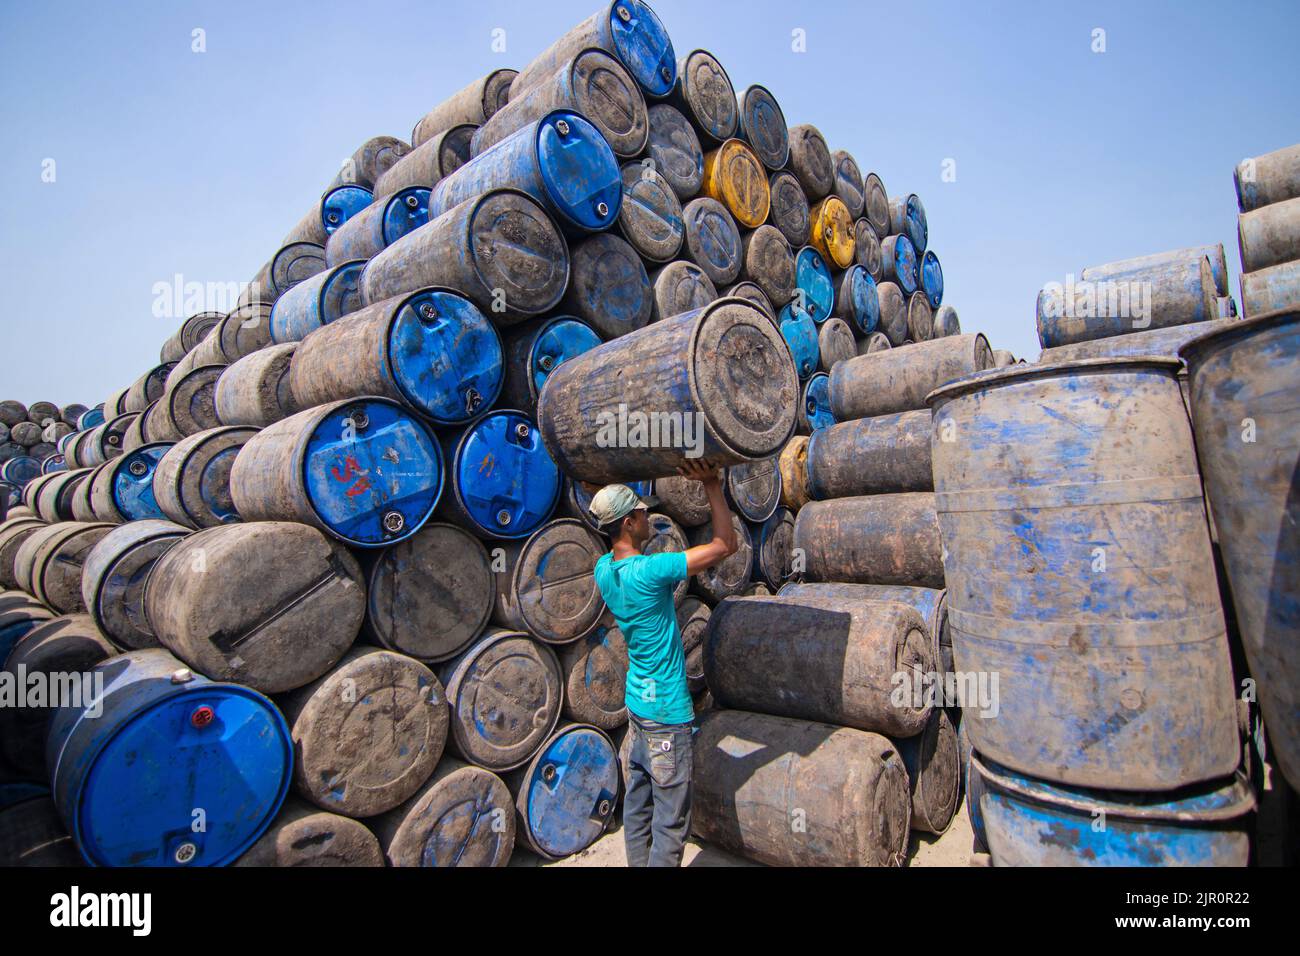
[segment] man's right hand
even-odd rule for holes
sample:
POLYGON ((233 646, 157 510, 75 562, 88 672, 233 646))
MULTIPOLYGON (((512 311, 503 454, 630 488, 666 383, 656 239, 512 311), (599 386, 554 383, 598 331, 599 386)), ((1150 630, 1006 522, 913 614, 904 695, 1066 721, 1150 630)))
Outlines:
POLYGON ((720 482, 720 476, 718 468, 706 460, 702 459, 687 459, 685 463, 677 468, 677 473, 684 478, 707 484, 720 482))

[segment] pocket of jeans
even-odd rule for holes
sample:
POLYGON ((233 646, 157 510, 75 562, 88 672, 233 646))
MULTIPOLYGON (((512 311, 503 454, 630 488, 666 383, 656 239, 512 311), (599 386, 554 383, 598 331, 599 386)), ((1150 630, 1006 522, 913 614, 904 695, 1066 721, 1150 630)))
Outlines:
POLYGON ((673 733, 646 732, 644 736, 649 755, 650 773, 655 782, 661 786, 668 786, 672 781, 677 767, 677 746, 673 733))

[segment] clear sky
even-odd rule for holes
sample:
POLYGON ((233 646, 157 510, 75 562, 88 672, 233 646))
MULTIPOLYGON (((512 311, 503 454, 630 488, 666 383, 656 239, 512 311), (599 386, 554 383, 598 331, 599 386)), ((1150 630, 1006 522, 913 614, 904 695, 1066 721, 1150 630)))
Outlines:
MULTIPOLYGON (((94 404, 158 362, 158 348, 185 316, 157 316, 160 282, 236 283, 251 279, 356 146, 374 134, 408 137, 417 118, 467 82, 499 66, 519 67, 597 7, 591 0, 534 3, 371 0, 365 4, 271 0, 73 2, 0 0, 0 267, 5 295, 0 307, 0 398, 94 404), (505 53, 492 52, 496 29, 504 30, 505 53)), ((757 81, 774 91, 791 125, 809 122, 881 177, 890 193, 917 192, 927 208, 931 238, 964 331, 984 331, 995 346, 1035 359, 1034 300, 1041 285, 1092 264, 1191 244, 1225 242, 1234 297, 1238 289, 1233 169, 1238 160, 1300 141, 1300 3, 1145 0, 1102 2, 931 0, 889 3, 654 0, 680 56, 699 46, 716 54, 738 90, 757 81), (945 160, 955 161, 955 182, 943 182, 945 160), (1104 30, 1104 52, 1094 52, 1096 29, 1104 30), (802 30, 806 52, 794 52, 796 30, 802 30)))

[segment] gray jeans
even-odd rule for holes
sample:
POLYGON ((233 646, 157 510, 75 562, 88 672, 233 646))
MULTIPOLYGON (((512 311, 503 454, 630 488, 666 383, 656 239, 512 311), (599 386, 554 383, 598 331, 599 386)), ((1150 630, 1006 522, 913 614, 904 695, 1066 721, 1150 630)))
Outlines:
POLYGON ((693 760, 692 753, 693 724, 663 724, 642 720, 629 714, 633 739, 626 774, 626 788, 623 816, 627 860, 630 867, 679 867, 690 828, 693 760))

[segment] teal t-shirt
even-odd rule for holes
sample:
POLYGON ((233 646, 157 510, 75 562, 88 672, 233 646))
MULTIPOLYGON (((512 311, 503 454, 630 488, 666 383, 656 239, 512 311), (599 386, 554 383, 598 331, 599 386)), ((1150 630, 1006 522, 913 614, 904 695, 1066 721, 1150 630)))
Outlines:
POLYGON ((652 555, 636 555, 616 561, 607 553, 597 560, 594 571, 595 580, 626 641, 629 659, 625 698, 627 708, 640 719, 667 724, 678 724, 692 722, 694 714, 687 683, 684 648, 676 616, 673 595, 675 584, 688 578, 686 555, 682 552, 663 552, 652 555))

